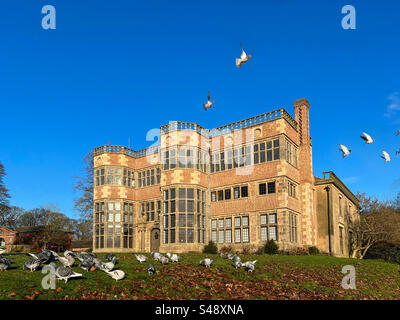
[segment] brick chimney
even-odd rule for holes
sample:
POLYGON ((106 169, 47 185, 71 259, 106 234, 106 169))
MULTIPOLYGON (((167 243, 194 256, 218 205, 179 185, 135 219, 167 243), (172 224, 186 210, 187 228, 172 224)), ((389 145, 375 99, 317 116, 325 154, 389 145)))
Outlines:
POLYGON ((310 134, 309 119, 309 113, 310 103, 305 98, 294 101, 295 120, 298 124, 299 143, 298 162, 298 167, 300 176, 299 183, 299 191, 301 202, 301 231, 304 244, 311 245, 316 245, 316 217, 314 211, 314 198, 313 200, 314 178, 312 164, 312 150, 310 134))

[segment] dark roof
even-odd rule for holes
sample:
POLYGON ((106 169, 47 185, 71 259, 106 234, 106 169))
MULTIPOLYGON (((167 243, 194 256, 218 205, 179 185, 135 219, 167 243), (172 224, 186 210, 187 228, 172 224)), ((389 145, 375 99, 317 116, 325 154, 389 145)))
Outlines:
POLYGON ((75 248, 92 248, 93 244, 92 240, 73 240, 72 243, 72 247, 75 248))
MULTIPOLYGON (((15 228, 15 231, 19 233, 25 233, 40 232, 44 230, 45 228, 45 226, 27 226, 23 227, 15 228)), ((61 232, 72 233, 74 233, 70 231, 60 230, 58 231, 61 232)))

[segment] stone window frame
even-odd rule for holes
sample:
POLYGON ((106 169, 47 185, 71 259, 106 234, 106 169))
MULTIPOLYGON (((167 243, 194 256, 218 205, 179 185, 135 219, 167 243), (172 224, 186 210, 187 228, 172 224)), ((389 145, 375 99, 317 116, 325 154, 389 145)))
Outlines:
POLYGON ((236 184, 228 186, 226 186, 214 189, 211 192, 211 202, 219 202, 224 201, 239 200, 243 198, 247 198, 246 199, 250 197, 250 183, 239 183, 241 184, 236 184), (239 197, 235 198, 235 188, 239 188, 239 197), (247 189, 247 195, 243 197, 243 195, 242 197, 243 191, 242 191, 245 186, 247 189), (229 195, 230 193, 230 197, 229 199, 225 199, 227 190, 230 190, 229 195), (222 193, 223 200, 218 200, 220 199, 221 192, 222 193))
POLYGON ((277 185, 278 179, 276 178, 271 178, 267 179, 256 181, 257 188, 257 192, 256 196, 258 196, 262 197, 277 193, 277 185), (273 183, 275 184, 275 192, 269 192, 269 184, 270 184, 273 183), (261 194, 260 191, 260 185, 262 185, 265 184, 265 188, 266 192, 265 194, 261 194))
POLYGON ((93 182, 95 187, 106 186, 115 186, 124 187, 135 188, 135 171, 131 168, 126 166, 110 165, 103 166, 95 167, 94 172, 93 182), (126 173, 129 171, 132 177, 129 181, 126 178, 126 173), (116 174, 115 170, 120 170, 119 174, 116 174), (114 170, 111 175, 109 170, 114 170), (111 176, 112 182, 113 183, 109 183, 109 182, 111 176), (121 183, 116 183, 117 180, 121 183))
POLYGON ((201 148, 197 146, 179 145, 167 147, 162 150, 161 155, 161 168, 165 171, 179 169, 194 169, 202 172, 207 173, 208 153, 201 148), (181 151, 185 151, 185 155, 182 155, 181 151), (180 158, 184 159, 183 163, 181 163, 180 158))
POLYGON ((298 219, 299 215, 297 213, 290 211, 288 212, 289 224, 289 241, 292 243, 298 243, 298 227, 299 223, 298 219))
MULTIPOLYGON (((285 135, 281 134, 276 136, 260 139, 251 143, 245 143, 229 146, 231 147, 219 150, 211 151, 210 166, 210 172, 211 174, 235 169, 248 166, 263 164, 274 161, 278 161, 282 159, 282 154, 287 151, 284 149, 285 145, 283 143, 284 139, 288 140, 285 135), (271 151, 271 160, 268 160, 267 151, 271 151), (270 148, 266 147, 268 142, 272 142, 270 148), (276 156, 276 150, 278 150, 278 156, 276 156), (263 155, 264 161, 260 161, 263 155), (278 146, 275 146, 277 141, 278 146)), ((297 154, 297 146, 294 145, 296 150, 296 156, 297 154)), ((286 156, 284 158, 286 161, 286 156)))
POLYGON ((298 184, 292 180, 291 179, 287 179, 287 187, 288 195, 293 198, 298 199, 297 194, 297 190, 298 184))
MULTIPOLYGON (((163 217, 168 216, 169 221, 172 215, 175 217, 175 227, 173 228, 169 227, 166 229, 169 234, 169 240, 174 238, 176 242, 169 242, 164 244, 173 243, 185 244, 188 243, 205 243, 206 217, 206 189, 197 186, 176 184, 177 185, 171 185, 162 190, 162 204, 163 208, 162 213, 163 217), (183 220, 181 220, 180 215, 185 215, 185 226, 183 226, 183 220), (174 202, 174 211, 171 210, 172 206, 170 202, 174 202), (185 189, 185 194, 183 198, 183 194, 180 189, 185 189), (193 194, 189 194, 188 190, 190 190, 193 189, 193 194), (171 196, 171 190, 174 190, 172 198, 171 196), (185 238, 182 242, 184 232, 185 230, 185 238), (175 233, 174 237, 171 236, 171 232, 175 233), (179 201, 185 201, 184 205, 179 201), (189 205, 193 202, 193 206, 189 205), (192 207, 192 211, 188 209, 192 207)), ((170 221, 170 226, 173 224, 170 221)))
POLYGON ((260 212, 259 215, 259 223, 260 229, 259 233, 260 241, 265 242, 269 240, 279 241, 279 235, 278 212, 276 211, 269 211, 267 212, 260 212), (275 239, 271 239, 270 228, 275 228, 275 231, 276 235, 275 239), (265 228, 267 237, 267 239, 263 239, 262 237, 263 231, 262 233, 263 228, 265 228), (275 223, 270 223, 270 216, 275 216, 275 223), (263 223, 263 217, 266 216, 265 223, 263 223))
POLYGON ((135 208, 136 202, 134 201, 123 199, 108 199, 104 200, 96 200, 94 203, 94 229, 93 229, 95 241, 95 249, 110 249, 114 248, 119 249, 133 249, 134 229, 134 224, 135 208), (127 248, 124 247, 125 241, 125 228, 128 232, 127 237, 127 248), (115 246, 117 238, 119 236, 119 246, 115 246), (116 216, 119 211, 119 221, 116 221, 116 216), (112 214, 113 219, 110 222, 109 215, 112 214), (119 210, 116 210, 116 204, 119 203, 119 210), (119 232, 117 236, 116 232, 119 224, 119 232), (127 224, 125 220, 126 216, 128 219, 127 224), (126 212, 126 207, 129 210, 126 212), (112 204, 112 210, 111 208, 110 204, 112 204), (103 222, 101 218, 101 217, 103 217, 103 222), (113 228, 110 228, 111 224, 113 228))
POLYGON ((160 221, 161 209, 161 198, 150 198, 152 199, 148 199, 141 201, 139 201, 139 205, 140 213, 141 217, 145 217, 147 222, 149 222, 160 221))
POLYGON ((140 188, 144 188, 159 185, 161 181, 161 170, 159 165, 155 165, 157 166, 153 166, 140 169, 137 170, 137 181, 138 179, 137 187, 140 188))
POLYGON ((212 241, 218 244, 229 244, 227 245, 242 243, 250 243, 250 214, 241 214, 239 215, 228 215, 213 217, 211 220, 211 237, 212 241), (243 229, 246 229, 247 235, 247 241, 243 241, 243 229), (230 233, 230 242, 227 242, 227 231, 231 232, 230 233), (243 218, 247 218, 247 225, 243 225, 243 218), (240 222, 240 225, 235 225, 238 218, 240 222), (221 227, 220 221, 223 220, 223 227, 221 227), (239 231, 239 237, 236 237, 237 231, 239 231), (223 233, 222 237, 223 241, 221 241, 221 232, 223 233), (227 221, 230 221, 230 224, 227 224, 227 221), (212 240, 216 238, 216 241, 212 240))

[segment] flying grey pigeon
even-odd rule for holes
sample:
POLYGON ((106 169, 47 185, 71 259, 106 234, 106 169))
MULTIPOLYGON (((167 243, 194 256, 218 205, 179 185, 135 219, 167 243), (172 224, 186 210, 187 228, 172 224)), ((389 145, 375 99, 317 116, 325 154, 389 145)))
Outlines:
POLYGON ((340 149, 338 150, 342 151, 342 157, 344 158, 348 156, 351 152, 352 151, 348 149, 345 145, 341 144, 339 145, 340 147, 340 149))
POLYGON ((213 260, 209 258, 206 258, 200 261, 200 265, 202 265, 206 267, 210 267, 214 261, 215 260, 213 260))
POLYGON ((59 280, 63 280, 66 282, 68 282, 69 278, 78 277, 82 277, 82 274, 77 273, 70 269, 63 266, 56 266, 54 265, 56 264, 52 263, 55 269, 55 274, 58 279, 59 280))
POLYGON ((30 269, 31 272, 36 271, 37 268, 41 266, 42 262, 38 259, 34 258, 31 258, 25 262, 23 266, 23 270, 30 269))
POLYGON ((247 55, 243 49, 242 48, 242 52, 240 58, 236 58, 236 65, 239 69, 240 68, 242 64, 246 62, 252 57, 251 55, 247 55))
POLYGON ((364 132, 362 133, 363 135, 359 137, 361 138, 367 143, 365 144, 370 144, 374 142, 375 140, 376 139, 372 139, 371 136, 364 132))
POLYGON ((210 92, 208 92, 208 94, 207 103, 205 104, 203 104, 203 106, 206 112, 209 108, 213 108, 214 101, 215 100, 211 101, 210 92))
POLYGON ((149 275, 150 274, 154 274, 156 272, 155 267, 151 264, 150 264, 147 269, 149 275))
POLYGON ((142 263, 147 261, 147 257, 141 254, 134 254, 137 260, 141 263, 142 263))
POLYGON ((382 158, 386 161, 384 162, 387 162, 391 161, 391 159, 388 153, 384 150, 382 150, 383 156, 380 157, 382 158))
POLYGON ((106 271, 107 274, 111 276, 111 277, 117 281, 122 279, 125 278, 125 272, 121 270, 115 270, 111 271, 106 271))
POLYGON ((6 271, 11 264, 11 261, 8 259, 0 255, 0 270, 2 271, 6 271))

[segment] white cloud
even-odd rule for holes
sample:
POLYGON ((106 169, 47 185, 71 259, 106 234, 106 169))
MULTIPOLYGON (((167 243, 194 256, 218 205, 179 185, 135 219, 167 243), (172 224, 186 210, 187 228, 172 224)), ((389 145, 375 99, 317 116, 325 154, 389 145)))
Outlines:
POLYGON ((389 117, 396 113, 396 112, 400 110, 400 93, 398 92, 394 92, 388 96, 388 100, 391 102, 389 106, 388 105, 387 110, 385 114, 386 117, 389 117))

